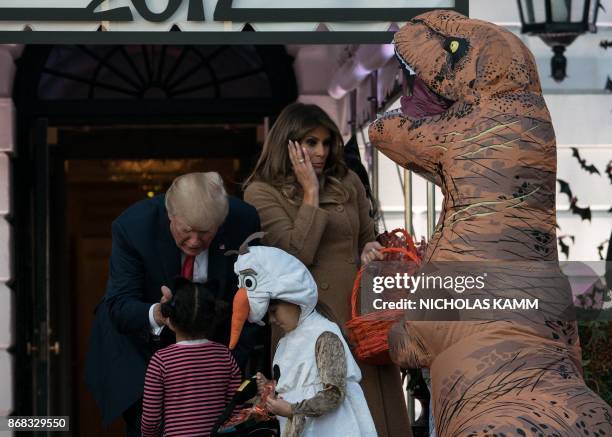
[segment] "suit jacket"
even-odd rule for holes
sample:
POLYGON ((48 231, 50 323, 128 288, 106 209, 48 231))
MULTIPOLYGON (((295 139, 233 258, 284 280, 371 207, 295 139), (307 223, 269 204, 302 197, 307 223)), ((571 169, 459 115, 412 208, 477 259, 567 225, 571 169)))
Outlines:
MULTIPOLYGON (((153 336, 150 329, 149 312, 151 305, 160 301, 162 284, 172 287, 173 279, 181 273, 181 254, 170 231, 170 224, 164 203, 165 195, 158 196, 138 202, 122 213, 112 224, 112 251, 110 261, 110 273, 104 298, 98 306, 90 340, 85 372, 85 381, 101 409, 104 423, 109 424, 143 395, 144 377, 149 359, 158 348, 174 342, 174 336, 170 329, 164 328, 160 337, 153 336)), ((237 279, 233 271, 236 256, 223 256, 226 250, 237 249, 247 236, 259 230, 261 224, 254 208, 238 199, 229 198, 229 214, 209 247, 208 279, 218 282, 218 297, 231 304, 237 285, 237 279)), ((243 367, 256 340, 257 326, 248 324, 234 353, 237 362, 243 367)), ((227 344, 229 339, 230 317, 213 340, 227 344)))

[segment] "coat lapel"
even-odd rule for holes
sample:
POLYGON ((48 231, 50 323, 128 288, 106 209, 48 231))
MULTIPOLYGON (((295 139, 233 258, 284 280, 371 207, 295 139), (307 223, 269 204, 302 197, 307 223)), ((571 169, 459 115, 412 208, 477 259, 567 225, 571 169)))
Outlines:
POLYGON ((227 283, 227 277, 228 265, 231 258, 223 255, 228 248, 226 248, 224 227, 222 225, 218 231, 209 248, 208 271, 208 280, 212 280, 217 281, 218 285, 217 298, 223 298, 226 291, 227 283))
POLYGON ((327 190, 320 194, 319 204, 341 204, 341 201, 337 197, 332 194, 330 194, 327 190))
MULTIPOLYGON (((319 203, 322 204, 341 204, 340 194, 330 189, 328 184, 320 194, 319 203)), ((343 187, 347 188, 343 180, 343 187)))
POLYGON ((165 285, 172 287, 174 278, 180 274, 181 266, 181 258, 180 251, 170 231, 170 223, 164 206, 159 215, 158 233, 157 244, 159 256, 162 262, 165 280, 165 285))

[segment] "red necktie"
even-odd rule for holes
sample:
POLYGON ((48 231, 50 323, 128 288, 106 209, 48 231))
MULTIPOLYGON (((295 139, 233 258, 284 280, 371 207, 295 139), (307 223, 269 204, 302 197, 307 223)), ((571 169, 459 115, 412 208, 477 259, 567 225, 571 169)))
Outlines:
POLYGON ((181 276, 187 279, 191 280, 193 279, 193 275, 195 256, 190 255, 186 255, 183 264, 181 274, 181 276))

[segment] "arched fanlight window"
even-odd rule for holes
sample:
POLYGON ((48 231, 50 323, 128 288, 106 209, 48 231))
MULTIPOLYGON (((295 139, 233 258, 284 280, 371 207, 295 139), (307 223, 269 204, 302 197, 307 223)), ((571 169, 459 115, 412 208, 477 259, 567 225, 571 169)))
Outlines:
POLYGON ((142 111, 145 101, 148 113, 213 114, 218 116, 247 114, 252 117, 274 115, 297 97, 297 87, 291 59, 283 46, 220 45, 183 46, 162 45, 59 45, 50 47, 28 46, 19 64, 14 96, 18 107, 28 106, 34 112, 43 106, 49 113, 96 114, 96 106, 116 115, 137 114, 142 111), (97 101, 97 105, 85 104, 89 100, 97 101))
POLYGON ((244 96, 260 97, 269 95, 271 91, 262 60, 253 46, 78 46, 58 46, 51 53, 44 68, 37 93, 41 99, 76 98, 114 99, 135 98, 229 98, 235 96, 244 96))

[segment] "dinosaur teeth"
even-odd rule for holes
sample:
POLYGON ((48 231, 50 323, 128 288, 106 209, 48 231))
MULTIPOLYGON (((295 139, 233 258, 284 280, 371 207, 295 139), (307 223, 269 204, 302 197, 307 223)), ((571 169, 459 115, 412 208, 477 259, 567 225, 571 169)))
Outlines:
POLYGON ((398 60, 403 68, 404 75, 407 82, 406 90, 407 96, 412 96, 413 92, 414 83, 416 76, 416 72, 408 62, 398 53, 396 48, 395 55, 398 60))
POLYGON ((395 49, 395 54, 397 59, 399 60, 403 67, 406 71, 408 75, 413 76, 411 75, 416 75, 416 73, 412 66, 397 52, 397 49, 395 49))

